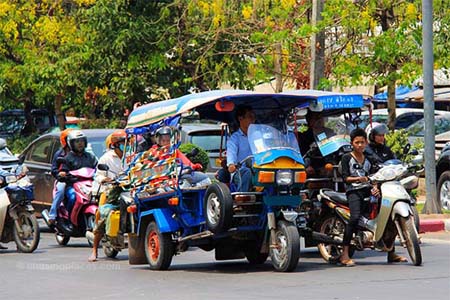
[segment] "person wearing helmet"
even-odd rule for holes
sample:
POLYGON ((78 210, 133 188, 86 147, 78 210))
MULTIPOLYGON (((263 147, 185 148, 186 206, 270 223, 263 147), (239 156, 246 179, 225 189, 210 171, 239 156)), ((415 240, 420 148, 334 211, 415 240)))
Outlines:
POLYGON ((67 143, 67 139, 68 135, 73 129, 69 128, 62 131, 60 135, 60 141, 61 147, 55 154, 52 161, 51 174, 56 178, 55 185, 55 191, 54 196, 49 214, 49 225, 51 226, 55 225, 55 221, 57 216, 57 209, 61 204, 61 203, 64 198, 66 183, 62 180, 67 174, 65 171, 61 170, 62 165, 58 162, 58 158, 67 156, 66 155, 71 151, 67 143))
MULTIPOLYGON (((178 149, 176 149, 176 156, 181 162, 184 168, 190 168, 195 171, 196 171, 182 176, 192 185, 207 185, 211 183, 210 179, 208 177, 205 173, 196 170, 200 170, 204 167, 198 163, 194 164, 178 149)), ((170 145, 173 132, 171 127, 167 126, 163 126, 157 130, 155 135, 156 143, 157 144, 152 146, 153 148, 169 146, 170 145)))
MULTIPOLYGON (((87 138, 85 134, 80 130, 72 130, 67 137, 67 143, 70 149, 70 151, 65 158, 65 161, 61 168, 61 170, 67 173, 70 171, 77 170, 83 168, 90 168, 95 169, 97 162, 97 158, 93 154, 86 151, 87 142, 87 138)), ((70 214, 73 204, 70 200, 66 208, 70 214)))
MULTIPOLYGON (((100 215, 100 219, 95 226, 94 231, 94 238, 92 252, 88 260, 89 262, 93 262, 97 260, 98 252, 97 250, 100 242, 105 232, 105 225, 106 219, 111 211, 119 208, 119 198, 122 188, 118 186, 111 187, 103 183, 111 182, 117 178, 117 177, 124 169, 122 162, 126 137, 126 132, 123 130, 116 130, 106 138, 105 142, 107 146, 107 151, 99 158, 98 165, 103 164, 108 166, 108 171, 104 171, 97 168, 94 180, 93 192, 107 193, 107 202, 99 207, 100 215)), ((126 212, 121 212, 121 223, 124 215, 126 218, 126 212)))
POLYGON ((70 151, 66 157, 65 163, 63 166, 63 170, 68 171, 77 170, 84 167, 91 168, 95 168, 97 164, 97 158, 93 154, 86 151, 87 142, 87 138, 85 134, 80 130, 73 130, 68 134, 67 139, 67 143, 70 149, 70 151))
POLYGON ((385 136, 389 131, 388 127, 384 124, 378 123, 373 123, 372 125, 368 125, 366 129, 368 136, 369 140, 369 144, 365 150, 366 154, 372 157, 377 163, 382 163, 388 160, 395 159, 396 157, 392 151, 385 143, 385 136))

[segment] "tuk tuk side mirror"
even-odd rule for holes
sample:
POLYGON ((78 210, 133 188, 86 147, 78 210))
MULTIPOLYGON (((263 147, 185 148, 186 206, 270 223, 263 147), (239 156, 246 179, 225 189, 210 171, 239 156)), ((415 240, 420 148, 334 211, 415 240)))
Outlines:
POLYGON ((319 112, 323 111, 324 107, 322 102, 312 102, 311 104, 310 102, 309 109, 314 112, 319 112))
POLYGON ((215 109, 220 112, 231 112, 233 111, 235 107, 234 102, 228 101, 217 101, 215 104, 215 109))

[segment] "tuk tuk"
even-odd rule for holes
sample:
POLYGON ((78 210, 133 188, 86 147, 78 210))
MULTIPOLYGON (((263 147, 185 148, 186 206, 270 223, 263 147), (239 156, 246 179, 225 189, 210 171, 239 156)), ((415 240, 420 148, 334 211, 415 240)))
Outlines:
POLYGON ((263 264, 269 255, 276 271, 292 271, 298 266, 300 247, 298 224, 300 220, 297 210, 301 202, 300 194, 306 179, 305 167, 294 132, 287 126, 287 119, 299 109, 322 110, 324 103, 335 104, 350 98, 363 100, 361 95, 347 95, 313 91, 296 92, 277 94, 263 94, 247 91, 232 90, 203 92, 161 102, 151 103, 137 108, 130 114, 126 129, 129 136, 125 151, 129 165, 127 172, 127 185, 134 203, 128 210, 133 214, 132 231, 129 235, 129 264, 149 264, 151 269, 162 270, 169 268, 173 256, 194 246, 207 251, 215 250, 216 260, 246 258, 252 264, 263 264), (228 124, 230 128, 236 128, 235 109, 240 105, 251 106, 256 115, 256 123, 249 126, 248 137, 252 155, 244 160, 252 170, 252 191, 235 191, 230 183, 214 182, 208 186, 186 186, 183 181, 184 168, 176 154, 179 143, 178 124, 182 113, 194 110, 203 118, 228 124), (155 132, 161 126, 172 127, 171 144, 166 147, 153 146, 149 149, 140 153, 136 152, 138 136, 155 132))

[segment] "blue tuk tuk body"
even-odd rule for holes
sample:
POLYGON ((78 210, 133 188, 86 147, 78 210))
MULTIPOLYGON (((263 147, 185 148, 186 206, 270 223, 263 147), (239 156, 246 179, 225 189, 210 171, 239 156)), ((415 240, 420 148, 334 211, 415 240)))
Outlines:
MULTIPOLYGON (((283 139, 290 134, 283 125, 288 115, 298 108, 323 109, 323 105, 334 106, 344 106, 353 101, 362 102, 366 100, 360 95, 349 95, 315 91, 297 91, 278 94, 263 94, 247 91, 231 90, 233 91, 213 91, 193 94, 170 100, 148 104, 137 108, 130 114, 126 130, 130 137, 153 132, 163 125, 177 128, 181 114, 193 110, 197 111, 201 118, 232 124, 235 122, 235 107, 244 104, 252 107, 256 114, 258 123, 262 123, 262 136, 258 126, 254 126, 255 135, 261 138, 254 143, 255 151, 251 158, 252 179, 254 190, 247 192, 235 192, 232 185, 214 181, 210 186, 181 188, 180 183, 180 175, 183 168, 172 152, 168 152, 169 162, 176 165, 167 168, 175 171, 169 176, 173 183, 170 188, 156 190, 151 186, 158 168, 164 169, 165 165, 142 159, 135 152, 135 144, 127 143, 127 151, 131 165, 129 171, 130 184, 135 205, 134 219, 132 231, 129 235, 129 260, 131 264, 140 264, 149 263, 151 269, 166 269, 170 266, 173 255, 184 251, 189 247, 194 246, 209 251, 214 249, 217 260, 242 258, 246 257, 251 264, 264 263, 270 254, 274 268, 278 271, 293 271, 297 266, 300 252, 297 209, 302 201, 299 193, 303 186, 306 176, 303 159, 297 147, 291 144, 283 144, 270 148, 262 147, 273 141, 273 134, 278 135, 283 139), (151 162, 150 168, 146 168, 146 161, 151 162)), ((178 145, 176 141, 171 150, 175 151, 178 145)), ((128 141, 137 141, 129 137, 128 141)))

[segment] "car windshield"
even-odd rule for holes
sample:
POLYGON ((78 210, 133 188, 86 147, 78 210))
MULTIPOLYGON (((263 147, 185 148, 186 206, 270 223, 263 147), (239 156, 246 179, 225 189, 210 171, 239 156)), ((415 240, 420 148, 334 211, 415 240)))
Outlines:
POLYGON ((199 132, 191 133, 190 143, 194 144, 200 147, 206 151, 209 152, 220 151, 220 147, 221 139, 220 131, 216 132, 217 131, 207 131, 203 132, 199 132))
POLYGON ((298 143, 293 132, 284 133, 271 126, 262 124, 250 124, 248 131, 248 138, 253 155, 259 153, 273 149, 286 148, 290 148, 295 150, 299 153, 299 148, 298 143))
MULTIPOLYGON (((435 135, 437 135, 443 133, 447 131, 450 131, 450 118, 446 118, 441 116, 437 116, 436 118, 435 116, 435 135)), ((416 136, 423 137, 425 134, 425 119, 421 119, 407 128, 407 130, 411 136, 416 136)))
POLYGON ((2 149, 0 149, 0 156, 3 157, 8 157, 13 156, 13 155, 10 150, 6 147, 2 149))
POLYGON ((19 115, 0 115, 0 131, 3 132, 11 132, 9 133, 19 132, 23 127, 25 123, 25 116, 19 115))
POLYGON ((102 156, 106 149, 105 142, 105 137, 89 137, 88 140, 88 144, 86 148, 86 151, 91 153, 95 155, 98 159, 99 158, 102 156))

